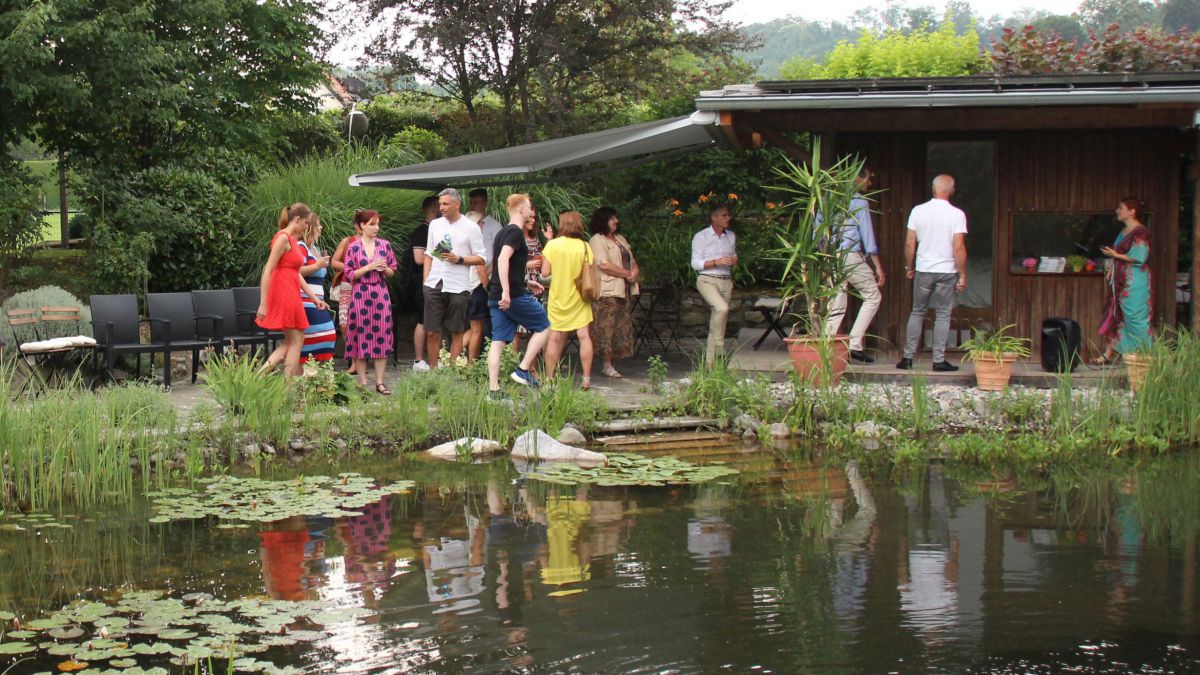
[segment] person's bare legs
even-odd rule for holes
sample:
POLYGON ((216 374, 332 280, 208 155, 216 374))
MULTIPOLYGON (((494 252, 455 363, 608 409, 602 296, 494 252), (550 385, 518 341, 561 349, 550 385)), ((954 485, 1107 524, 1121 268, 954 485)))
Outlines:
POLYGON ((551 330, 549 334, 546 347, 545 366, 545 377, 550 380, 556 376, 558 363, 563 352, 567 336, 566 332, 551 330))
POLYGON ((385 384, 385 377, 387 358, 382 358, 380 359, 373 359, 376 385, 377 387, 385 384))
POLYGON ((367 375, 366 358, 355 358, 353 361, 355 370, 358 376, 358 381, 360 386, 365 387, 367 386, 367 375))
POLYGON ((532 335, 529 342, 526 352, 520 363, 520 367, 524 370, 529 371, 535 366, 538 355, 546 344, 549 338, 550 330, 546 329, 532 335))
POLYGON ((441 332, 427 332, 426 347, 427 361, 431 368, 436 368, 438 364, 441 344, 441 332))
POLYGON ((593 343, 590 334, 590 326, 583 326, 576 332, 579 342, 579 349, 583 383, 590 383, 590 377, 592 366, 594 352, 593 343))
POLYGON ((455 333, 451 332, 450 351, 450 356, 452 361, 456 361, 463 351, 465 333, 455 333))
POLYGON ((489 391, 496 392, 500 390, 499 377, 499 371, 502 358, 502 353, 505 347, 505 343, 495 340, 490 343, 487 359, 489 387, 489 391))
POLYGON ((481 319, 470 321, 470 326, 467 335, 467 342, 468 362, 473 363, 478 357, 481 350, 485 325, 485 321, 481 319))
POLYGON ((513 352, 519 355, 521 352, 521 348, 520 346, 522 333, 518 331, 514 337, 511 346, 513 352))
POLYGON ((284 358, 284 374, 290 376, 296 376, 302 374, 302 369, 300 365, 300 359, 304 338, 304 331, 299 329, 284 329, 284 346, 286 350, 284 358))
POLYGON ((427 335, 423 323, 418 323, 415 327, 413 332, 414 350, 414 361, 425 361, 426 343, 427 335))

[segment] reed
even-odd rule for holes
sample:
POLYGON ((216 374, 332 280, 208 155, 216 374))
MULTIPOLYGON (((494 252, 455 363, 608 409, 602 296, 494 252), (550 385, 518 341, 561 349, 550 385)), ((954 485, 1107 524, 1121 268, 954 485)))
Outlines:
POLYGON ((287 379, 274 374, 260 372, 260 364, 256 359, 231 352, 216 358, 210 359, 202 376, 204 382, 217 402, 223 407, 230 417, 242 426, 245 430, 264 442, 282 445, 288 441, 292 425, 291 411, 295 408, 295 392, 287 379))
POLYGON ((585 429, 592 427, 596 421, 605 415, 605 405, 602 399, 591 392, 577 389, 573 384, 573 379, 569 373, 543 383, 541 388, 528 394, 521 409, 525 429, 540 429, 553 436, 557 435, 568 422, 585 429))
POLYGON ((1200 340, 1195 333, 1183 330, 1156 340, 1144 355, 1152 358, 1145 380, 1134 399, 1131 423, 1138 434, 1159 437, 1173 444, 1193 443, 1200 442, 1200 398, 1196 394, 1200 389, 1200 340))
MULTIPOLYGON (((163 471, 151 471, 154 464, 171 455, 177 424, 177 413, 163 392, 150 386, 126 385, 93 392, 77 387, 54 388, 32 401, 0 396, 0 446, 4 452, 4 461, 0 463, 0 504, 40 509, 69 503, 90 504, 131 496, 138 478, 144 483, 167 480, 163 471)), ((0 394, 10 391, 12 368, 0 368, 0 394)))

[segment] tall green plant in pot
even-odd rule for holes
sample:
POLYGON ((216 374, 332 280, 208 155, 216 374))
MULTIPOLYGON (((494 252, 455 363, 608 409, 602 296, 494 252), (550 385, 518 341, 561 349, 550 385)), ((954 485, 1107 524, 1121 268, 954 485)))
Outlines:
POLYGON ((806 164, 786 160, 783 166, 774 169, 777 184, 767 188, 781 195, 780 217, 769 222, 775 244, 769 253, 783 265, 780 288, 784 302, 780 311, 793 313, 792 336, 786 339, 794 368, 802 381, 823 386, 836 385, 848 363, 848 336, 828 335, 826 327, 830 304, 848 279, 847 258, 850 251, 840 249, 842 225, 853 218, 852 202, 860 191, 857 180, 863 169, 863 160, 852 157, 842 157, 828 167, 822 167, 820 141, 814 141, 811 162, 806 164))

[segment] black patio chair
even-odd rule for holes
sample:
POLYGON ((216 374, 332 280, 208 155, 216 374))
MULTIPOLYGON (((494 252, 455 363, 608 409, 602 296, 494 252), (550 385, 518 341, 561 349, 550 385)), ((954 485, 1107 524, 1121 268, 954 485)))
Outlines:
POLYGON ((658 286, 642 285, 633 315, 635 347, 635 354, 640 354, 643 348, 648 346, 651 340, 657 343, 660 354, 667 354, 672 348, 681 349, 678 332, 681 315, 680 308, 681 296, 668 286, 658 286))
POLYGON ((199 315, 195 312, 191 293, 185 292, 147 294, 147 313, 150 318, 160 320, 151 324, 151 334, 153 341, 167 341, 169 352, 187 351, 192 353, 192 363, 191 382, 196 383, 200 351, 211 347, 219 354, 223 353, 224 330, 222 317, 215 315, 199 315), (208 324, 208 337, 200 337, 200 325, 208 324))
MULTIPOLYGON (((120 354, 131 354, 137 356, 143 354, 162 354, 164 366, 163 383, 168 389, 171 385, 169 359, 170 344, 168 339, 153 340, 149 343, 141 343, 140 325, 145 322, 153 326, 162 322, 157 319, 139 319, 137 300, 133 294, 116 295, 92 295, 89 300, 94 336, 97 342, 96 353, 104 355, 105 375, 114 380, 115 357, 120 354)), ((136 358, 136 377, 140 377, 141 358, 136 358)))
MULTIPOLYGON (((254 311, 239 313, 236 308, 236 300, 232 289, 196 291, 191 292, 194 310, 199 315, 218 316, 222 318, 224 344, 234 347, 249 346, 256 352, 261 348, 265 350, 268 340, 267 332, 253 323, 254 311), (248 320, 243 322, 243 313, 248 320), (243 333, 243 325, 247 327, 243 333)), ((197 325, 198 338, 216 338, 213 322, 205 321, 197 325)))
MULTIPOLYGON (((257 287, 236 287, 232 289, 235 300, 235 304, 238 320, 238 332, 243 334, 262 333, 266 330, 261 328, 254 322, 261 300, 261 289, 257 287)), ((265 331, 267 337, 269 350, 273 350, 278 342, 282 341, 284 335, 279 331, 265 331)))

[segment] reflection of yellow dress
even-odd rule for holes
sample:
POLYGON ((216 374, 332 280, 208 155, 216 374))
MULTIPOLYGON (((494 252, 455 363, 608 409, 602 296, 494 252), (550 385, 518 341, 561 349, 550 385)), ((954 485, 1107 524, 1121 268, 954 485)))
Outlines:
POLYGON ((549 559, 547 566, 541 571, 542 582, 552 585, 561 585, 590 579, 590 573, 586 564, 581 564, 576 547, 576 543, 581 525, 589 520, 591 509, 589 503, 568 498, 550 497, 547 502, 545 510, 548 523, 547 532, 549 559))
POLYGON ((579 293, 574 281, 579 275, 586 260, 594 261, 594 256, 588 243, 582 240, 569 237, 559 237, 548 242, 542 251, 542 255, 550 262, 551 281, 547 309, 552 330, 564 332, 573 331, 586 326, 592 322, 593 318, 591 304, 583 299, 579 293))

